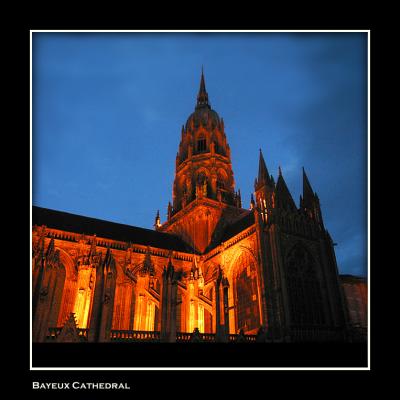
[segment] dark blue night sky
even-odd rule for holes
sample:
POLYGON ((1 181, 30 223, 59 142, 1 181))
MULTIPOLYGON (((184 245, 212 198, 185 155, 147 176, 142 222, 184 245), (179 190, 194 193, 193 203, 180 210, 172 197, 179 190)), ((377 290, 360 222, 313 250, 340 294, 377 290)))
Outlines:
POLYGON ((258 154, 261 147, 269 170, 276 179, 279 164, 297 205, 302 188, 302 166, 304 166, 313 187, 320 199, 325 224, 337 246, 336 251, 340 273, 367 275, 367 33, 51 33, 33 33, 33 204, 44 207, 151 229, 158 208, 165 222, 168 201, 172 199, 175 158, 183 125, 194 108, 203 64, 211 106, 224 118, 228 141, 230 145, 237 190, 241 189, 243 206, 248 208, 258 167, 258 154))

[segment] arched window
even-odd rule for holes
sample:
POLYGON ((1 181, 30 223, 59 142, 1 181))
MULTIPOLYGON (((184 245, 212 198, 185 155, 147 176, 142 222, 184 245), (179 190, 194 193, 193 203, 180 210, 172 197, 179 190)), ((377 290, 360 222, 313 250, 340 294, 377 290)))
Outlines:
POLYGON ((206 138, 202 135, 200 136, 199 136, 197 140, 196 149, 197 153, 201 153, 206 151, 206 138))
POLYGON ((149 260, 146 255, 144 262, 135 266, 132 271, 134 276, 136 277, 136 283, 134 284, 133 299, 131 310, 133 311, 133 330, 138 331, 154 331, 159 330, 160 315, 159 310, 159 302, 157 294, 159 289, 159 277, 154 276, 155 271, 151 260, 149 260))
POLYGON ((74 264, 72 260, 65 252, 60 252, 61 260, 65 269, 66 273, 65 278, 65 282, 63 287, 62 296, 59 309, 57 322, 56 322, 55 326, 60 327, 64 325, 70 314, 74 309, 75 302, 77 291, 77 278, 74 264))
POLYGON ((291 321, 294 326, 312 326, 324 324, 325 321, 323 309, 321 292, 316 270, 315 261, 309 252, 302 245, 296 245, 290 252, 287 257, 286 265, 287 273, 287 287, 290 306, 291 321))
POLYGON ((236 262, 236 271, 234 277, 234 288, 236 319, 236 329, 238 332, 241 328, 245 332, 255 332, 260 326, 260 316, 257 283, 257 274, 255 261, 248 252, 242 252, 236 262))
POLYGON ((87 328, 89 325, 90 316, 94 291, 95 282, 96 274, 96 269, 89 265, 81 265, 78 270, 77 291, 73 311, 77 320, 77 324, 79 328, 87 328))
POLYGON ((228 177, 225 171, 221 169, 219 171, 218 169, 217 180, 217 197, 220 192, 221 200, 225 202, 229 201, 230 197, 229 192, 229 182, 228 177))
POLYGON ((135 301, 134 290, 134 286, 132 282, 126 281, 121 283, 116 286, 116 291, 114 303, 113 319, 112 324, 112 329, 123 330, 129 330, 133 328, 134 307, 135 301))
POLYGON ((200 172, 197 176, 197 180, 198 184, 205 184, 203 183, 207 182, 207 177, 206 173, 202 171, 203 172, 200 172))
POLYGON ((148 296, 140 292, 135 302, 135 311, 133 323, 133 329, 137 331, 153 331, 158 329, 159 316, 159 312, 158 307, 156 303, 151 296, 148 296))
POLYGON ((227 189, 228 185, 228 178, 226 173, 224 170, 220 169, 219 171, 218 169, 217 180, 217 188, 221 189, 223 191, 227 189))

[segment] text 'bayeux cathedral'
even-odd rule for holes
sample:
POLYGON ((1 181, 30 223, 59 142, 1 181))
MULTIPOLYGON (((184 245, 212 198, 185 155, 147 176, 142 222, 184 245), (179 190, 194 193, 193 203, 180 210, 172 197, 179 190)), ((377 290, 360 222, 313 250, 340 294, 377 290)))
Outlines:
POLYGON ((236 191, 229 147, 222 118, 210 107, 203 72, 196 107, 183 127, 177 157, 172 203, 168 205, 167 220, 163 224, 157 212, 153 231, 33 206, 33 269, 32 280, 33 310, 33 342, 71 342, 146 341, 179 342, 184 341, 257 342, 352 341, 365 339, 367 307, 366 284, 363 279, 350 276, 339 276, 332 240, 324 225, 319 200, 303 169, 303 192, 298 209, 291 195, 280 169, 276 182, 268 170, 261 151, 259 155, 259 168, 249 209, 242 207, 240 191, 236 191))

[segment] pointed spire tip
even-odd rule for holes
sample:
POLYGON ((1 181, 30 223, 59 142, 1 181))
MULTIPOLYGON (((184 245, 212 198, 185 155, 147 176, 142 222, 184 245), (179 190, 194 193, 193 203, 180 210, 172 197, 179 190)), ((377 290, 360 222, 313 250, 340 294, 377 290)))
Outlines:
POLYGON ((210 108, 210 106, 208 100, 208 94, 206 90, 204 74, 203 65, 202 68, 200 84, 199 92, 197 98, 197 102, 196 109, 200 107, 206 106, 206 107, 210 108))

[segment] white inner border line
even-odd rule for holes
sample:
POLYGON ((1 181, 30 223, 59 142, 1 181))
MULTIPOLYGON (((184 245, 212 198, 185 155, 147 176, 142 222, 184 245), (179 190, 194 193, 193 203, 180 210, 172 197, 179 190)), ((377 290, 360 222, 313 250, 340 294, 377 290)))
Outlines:
POLYGON ((367 224, 368 228, 367 245, 367 257, 368 261, 367 270, 368 312, 368 367, 33 367, 32 356, 32 264, 29 265, 30 285, 30 342, 29 346, 30 350, 30 370, 112 370, 209 370, 323 370, 327 371, 332 370, 371 370, 370 357, 370 279, 370 38, 371 30, 30 30, 30 158, 30 226, 30 254, 32 254, 32 174, 33 167, 32 138, 32 62, 33 55, 32 46, 32 39, 33 33, 111 33, 273 33, 273 32, 286 33, 368 33, 368 38, 367 42, 368 50, 368 76, 367 80, 368 92, 368 128, 367 141, 368 145, 367 156, 367 191, 368 195, 367 202, 367 224))

